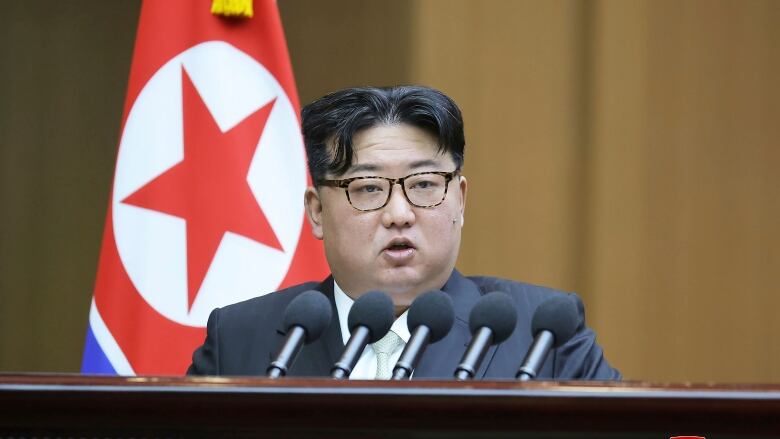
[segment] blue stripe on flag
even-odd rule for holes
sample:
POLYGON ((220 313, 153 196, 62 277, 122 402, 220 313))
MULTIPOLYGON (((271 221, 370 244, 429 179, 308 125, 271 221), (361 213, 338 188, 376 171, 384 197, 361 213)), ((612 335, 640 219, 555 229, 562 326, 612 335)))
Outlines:
POLYGON ((113 367, 97 341, 92 330, 91 326, 88 325, 83 358, 81 369, 81 373, 88 374, 109 374, 116 375, 117 373, 113 367))

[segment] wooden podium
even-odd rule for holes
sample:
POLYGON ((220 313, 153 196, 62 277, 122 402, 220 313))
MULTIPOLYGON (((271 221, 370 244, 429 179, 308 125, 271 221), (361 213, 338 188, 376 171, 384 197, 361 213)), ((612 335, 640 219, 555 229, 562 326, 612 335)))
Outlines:
POLYGON ((780 385, 690 385, 637 383, 475 381, 415 381, 395 382, 244 378, 126 377, 32 374, 0 375, 0 438, 286 438, 556 438, 666 438, 684 435, 725 438, 780 437, 780 385))

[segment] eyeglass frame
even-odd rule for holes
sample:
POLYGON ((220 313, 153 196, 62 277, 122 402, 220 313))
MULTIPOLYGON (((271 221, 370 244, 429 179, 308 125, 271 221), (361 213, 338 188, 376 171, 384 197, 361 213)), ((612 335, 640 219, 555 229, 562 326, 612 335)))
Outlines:
POLYGON ((351 206, 358 211, 367 212, 378 210, 384 208, 389 202, 392 195, 393 188, 397 183, 401 186, 403 195, 409 204, 416 207, 425 208, 432 208, 442 204, 446 198, 448 191, 449 184, 455 177, 460 175, 460 168, 450 172, 442 171, 426 171, 414 173, 400 178, 392 178, 377 176, 361 176, 344 179, 320 179, 316 185, 321 186, 343 188, 348 201, 351 206), (409 178, 425 174, 433 174, 445 177, 445 190, 442 198, 438 203, 425 206, 421 206, 414 203, 410 200, 405 188, 404 181, 409 178), (382 179, 390 182, 390 187, 387 198, 381 206, 371 209, 358 209, 352 202, 349 195, 348 187, 351 182, 362 179, 382 179))

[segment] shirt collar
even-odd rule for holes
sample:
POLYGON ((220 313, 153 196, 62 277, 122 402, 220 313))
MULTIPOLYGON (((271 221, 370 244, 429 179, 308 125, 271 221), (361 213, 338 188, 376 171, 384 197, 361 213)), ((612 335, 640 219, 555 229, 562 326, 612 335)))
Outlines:
MULTIPOLYGON (((348 318, 349 312, 354 302, 355 301, 345 293, 334 279, 334 297, 336 305, 342 337, 344 344, 348 342, 351 334, 348 327, 348 318)), ((394 332, 407 344, 410 337, 410 333, 407 324, 408 309, 392 323, 391 330, 394 332)))

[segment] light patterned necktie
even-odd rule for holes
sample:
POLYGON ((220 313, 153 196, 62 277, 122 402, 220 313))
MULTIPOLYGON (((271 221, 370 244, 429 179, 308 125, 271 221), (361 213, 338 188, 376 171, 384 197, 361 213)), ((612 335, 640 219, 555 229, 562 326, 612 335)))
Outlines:
POLYGON ((391 329, 383 338, 371 345, 376 354, 377 364, 376 379, 389 379, 392 375, 392 369, 390 365, 390 356, 401 346, 405 344, 403 340, 394 332, 391 329))

